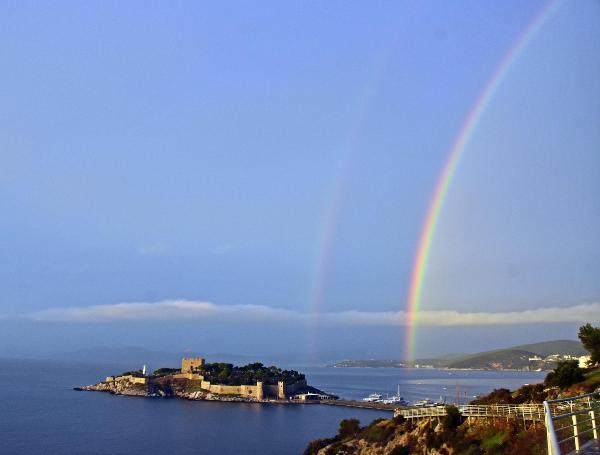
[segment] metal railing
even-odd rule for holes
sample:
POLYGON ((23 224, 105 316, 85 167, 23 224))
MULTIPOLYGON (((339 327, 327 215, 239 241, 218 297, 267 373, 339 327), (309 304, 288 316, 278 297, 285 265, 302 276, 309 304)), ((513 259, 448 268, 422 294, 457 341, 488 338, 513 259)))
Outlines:
MULTIPOLYGON (((464 417, 481 417, 486 418, 507 417, 511 417, 528 420, 544 420, 544 408, 542 404, 494 404, 492 405, 461 405, 458 408, 464 417)), ((427 407, 415 407, 403 409, 398 409, 394 415, 400 415, 406 418, 440 417, 446 415, 446 410, 445 406, 431 406, 427 407)))
POLYGON ((403 409, 397 409, 395 412, 395 416, 401 415, 406 418, 412 418, 435 417, 441 417, 447 414, 445 406, 428 406, 426 407, 414 407, 403 409))
POLYGON ((597 392, 568 398, 544 401, 545 420, 547 435, 548 455, 558 455, 574 451, 578 452, 584 449, 586 445, 598 442, 598 428, 596 422, 596 414, 600 409, 600 403, 597 392))

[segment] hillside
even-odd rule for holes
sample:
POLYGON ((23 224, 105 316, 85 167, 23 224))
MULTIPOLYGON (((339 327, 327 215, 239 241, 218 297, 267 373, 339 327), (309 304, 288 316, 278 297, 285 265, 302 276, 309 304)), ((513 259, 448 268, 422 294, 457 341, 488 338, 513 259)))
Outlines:
POLYGON ((470 354, 447 354, 436 358, 418 359, 408 363, 400 360, 375 359, 363 360, 347 360, 335 363, 333 367, 369 367, 374 368, 397 367, 417 365, 441 368, 474 369, 539 369, 546 370, 554 368, 557 358, 546 361, 529 361, 530 358, 540 357, 543 359, 551 355, 568 356, 578 356, 587 355, 587 352, 579 341, 569 340, 553 340, 548 341, 522 345, 470 354))
POLYGON ((446 364, 446 368, 458 368, 493 369, 521 369, 529 364, 529 358, 534 357, 537 353, 518 349, 503 349, 505 350, 491 351, 471 355, 458 360, 455 360, 446 364))
POLYGON ((533 352, 543 357, 553 354, 568 355, 574 355, 578 356, 587 355, 588 353, 579 341, 571 340, 555 340, 550 341, 528 344, 508 348, 533 352))
POLYGON ((446 367, 451 368, 501 369, 520 369, 527 368, 548 370, 554 368, 556 361, 530 361, 529 358, 539 357, 544 358, 550 355, 557 354, 563 356, 577 356, 586 355, 587 351, 583 347, 580 342, 571 340, 554 340, 544 342, 515 346, 510 348, 491 351, 487 351, 466 356, 442 364, 446 367))
MULTIPOLYGON (((541 454, 546 453, 547 440, 544 422, 529 422, 514 418, 489 419, 465 418, 458 407, 449 406, 445 417, 416 420, 406 420, 400 416, 389 419, 378 419, 361 428, 359 420, 351 419, 341 421, 338 434, 329 438, 312 440, 307 447, 303 455, 330 455, 334 454, 355 455, 394 455, 425 454, 433 455, 465 454, 541 454)), ((512 392, 506 389, 497 389, 487 395, 470 403, 479 405, 540 403, 544 400, 574 396, 592 392, 600 387, 600 369, 586 371, 584 380, 562 388, 548 383, 526 385, 512 392)), ((528 352, 529 351, 507 350, 505 351, 528 352)))

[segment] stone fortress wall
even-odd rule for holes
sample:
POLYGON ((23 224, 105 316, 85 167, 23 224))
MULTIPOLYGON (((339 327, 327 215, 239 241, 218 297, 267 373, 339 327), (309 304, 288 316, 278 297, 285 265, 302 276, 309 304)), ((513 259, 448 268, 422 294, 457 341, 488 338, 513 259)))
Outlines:
MULTIPOLYGON (((254 385, 241 385, 237 386, 220 384, 211 384, 211 382, 205 380, 202 374, 202 368, 205 364, 204 358, 183 358, 181 365, 181 372, 171 375, 176 379, 185 379, 199 382, 200 388, 211 393, 223 395, 235 395, 260 400, 269 397, 283 400, 295 394, 300 390, 306 388, 307 384, 306 380, 299 381, 293 384, 286 384, 282 381, 278 381, 278 384, 265 384, 259 381, 254 385)), ((149 378, 145 376, 140 377, 131 375, 124 375, 120 376, 108 376, 105 381, 109 383, 128 382, 131 384, 141 384, 145 385, 149 383, 149 378)))
POLYGON ((184 378, 190 380, 200 381, 200 387, 205 390, 211 393, 226 395, 236 395, 261 400, 267 397, 271 397, 281 399, 285 399, 294 394, 299 390, 304 389, 307 385, 306 380, 299 381, 293 384, 285 384, 280 380, 277 385, 269 385, 262 382, 257 382, 256 385, 241 385, 237 386, 217 384, 212 384, 208 381, 205 381, 203 376, 198 372, 205 363, 203 358, 184 358, 182 361, 181 373, 174 375, 175 378, 184 378))
POLYGON ((124 375, 120 376, 110 376, 106 378, 105 382, 124 382, 126 381, 132 384, 148 384, 148 378, 146 377, 139 377, 131 375, 124 375))

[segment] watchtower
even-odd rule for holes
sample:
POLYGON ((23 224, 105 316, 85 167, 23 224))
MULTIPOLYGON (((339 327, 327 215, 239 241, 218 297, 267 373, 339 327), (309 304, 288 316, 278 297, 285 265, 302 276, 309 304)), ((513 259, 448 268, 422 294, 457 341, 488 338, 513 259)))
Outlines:
POLYGON ((182 358, 181 371, 183 373, 191 373, 197 370, 202 369, 205 363, 205 358, 182 358))

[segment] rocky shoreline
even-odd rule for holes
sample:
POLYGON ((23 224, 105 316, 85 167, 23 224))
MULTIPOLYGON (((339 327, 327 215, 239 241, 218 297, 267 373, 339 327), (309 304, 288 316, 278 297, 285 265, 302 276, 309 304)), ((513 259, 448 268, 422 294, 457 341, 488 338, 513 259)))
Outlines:
POLYGON ((251 403, 286 403, 290 401, 278 400, 256 400, 244 397, 232 396, 222 396, 203 391, 196 391, 174 390, 167 392, 161 389, 154 390, 150 390, 146 387, 124 385, 116 383, 99 382, 101 383, 84 386, 74 387, 73 390, 78 391, 89 391, 109 393, 113 395, 131 396, 149 398, 175 398, 198 401, 242 402, 251 403))

